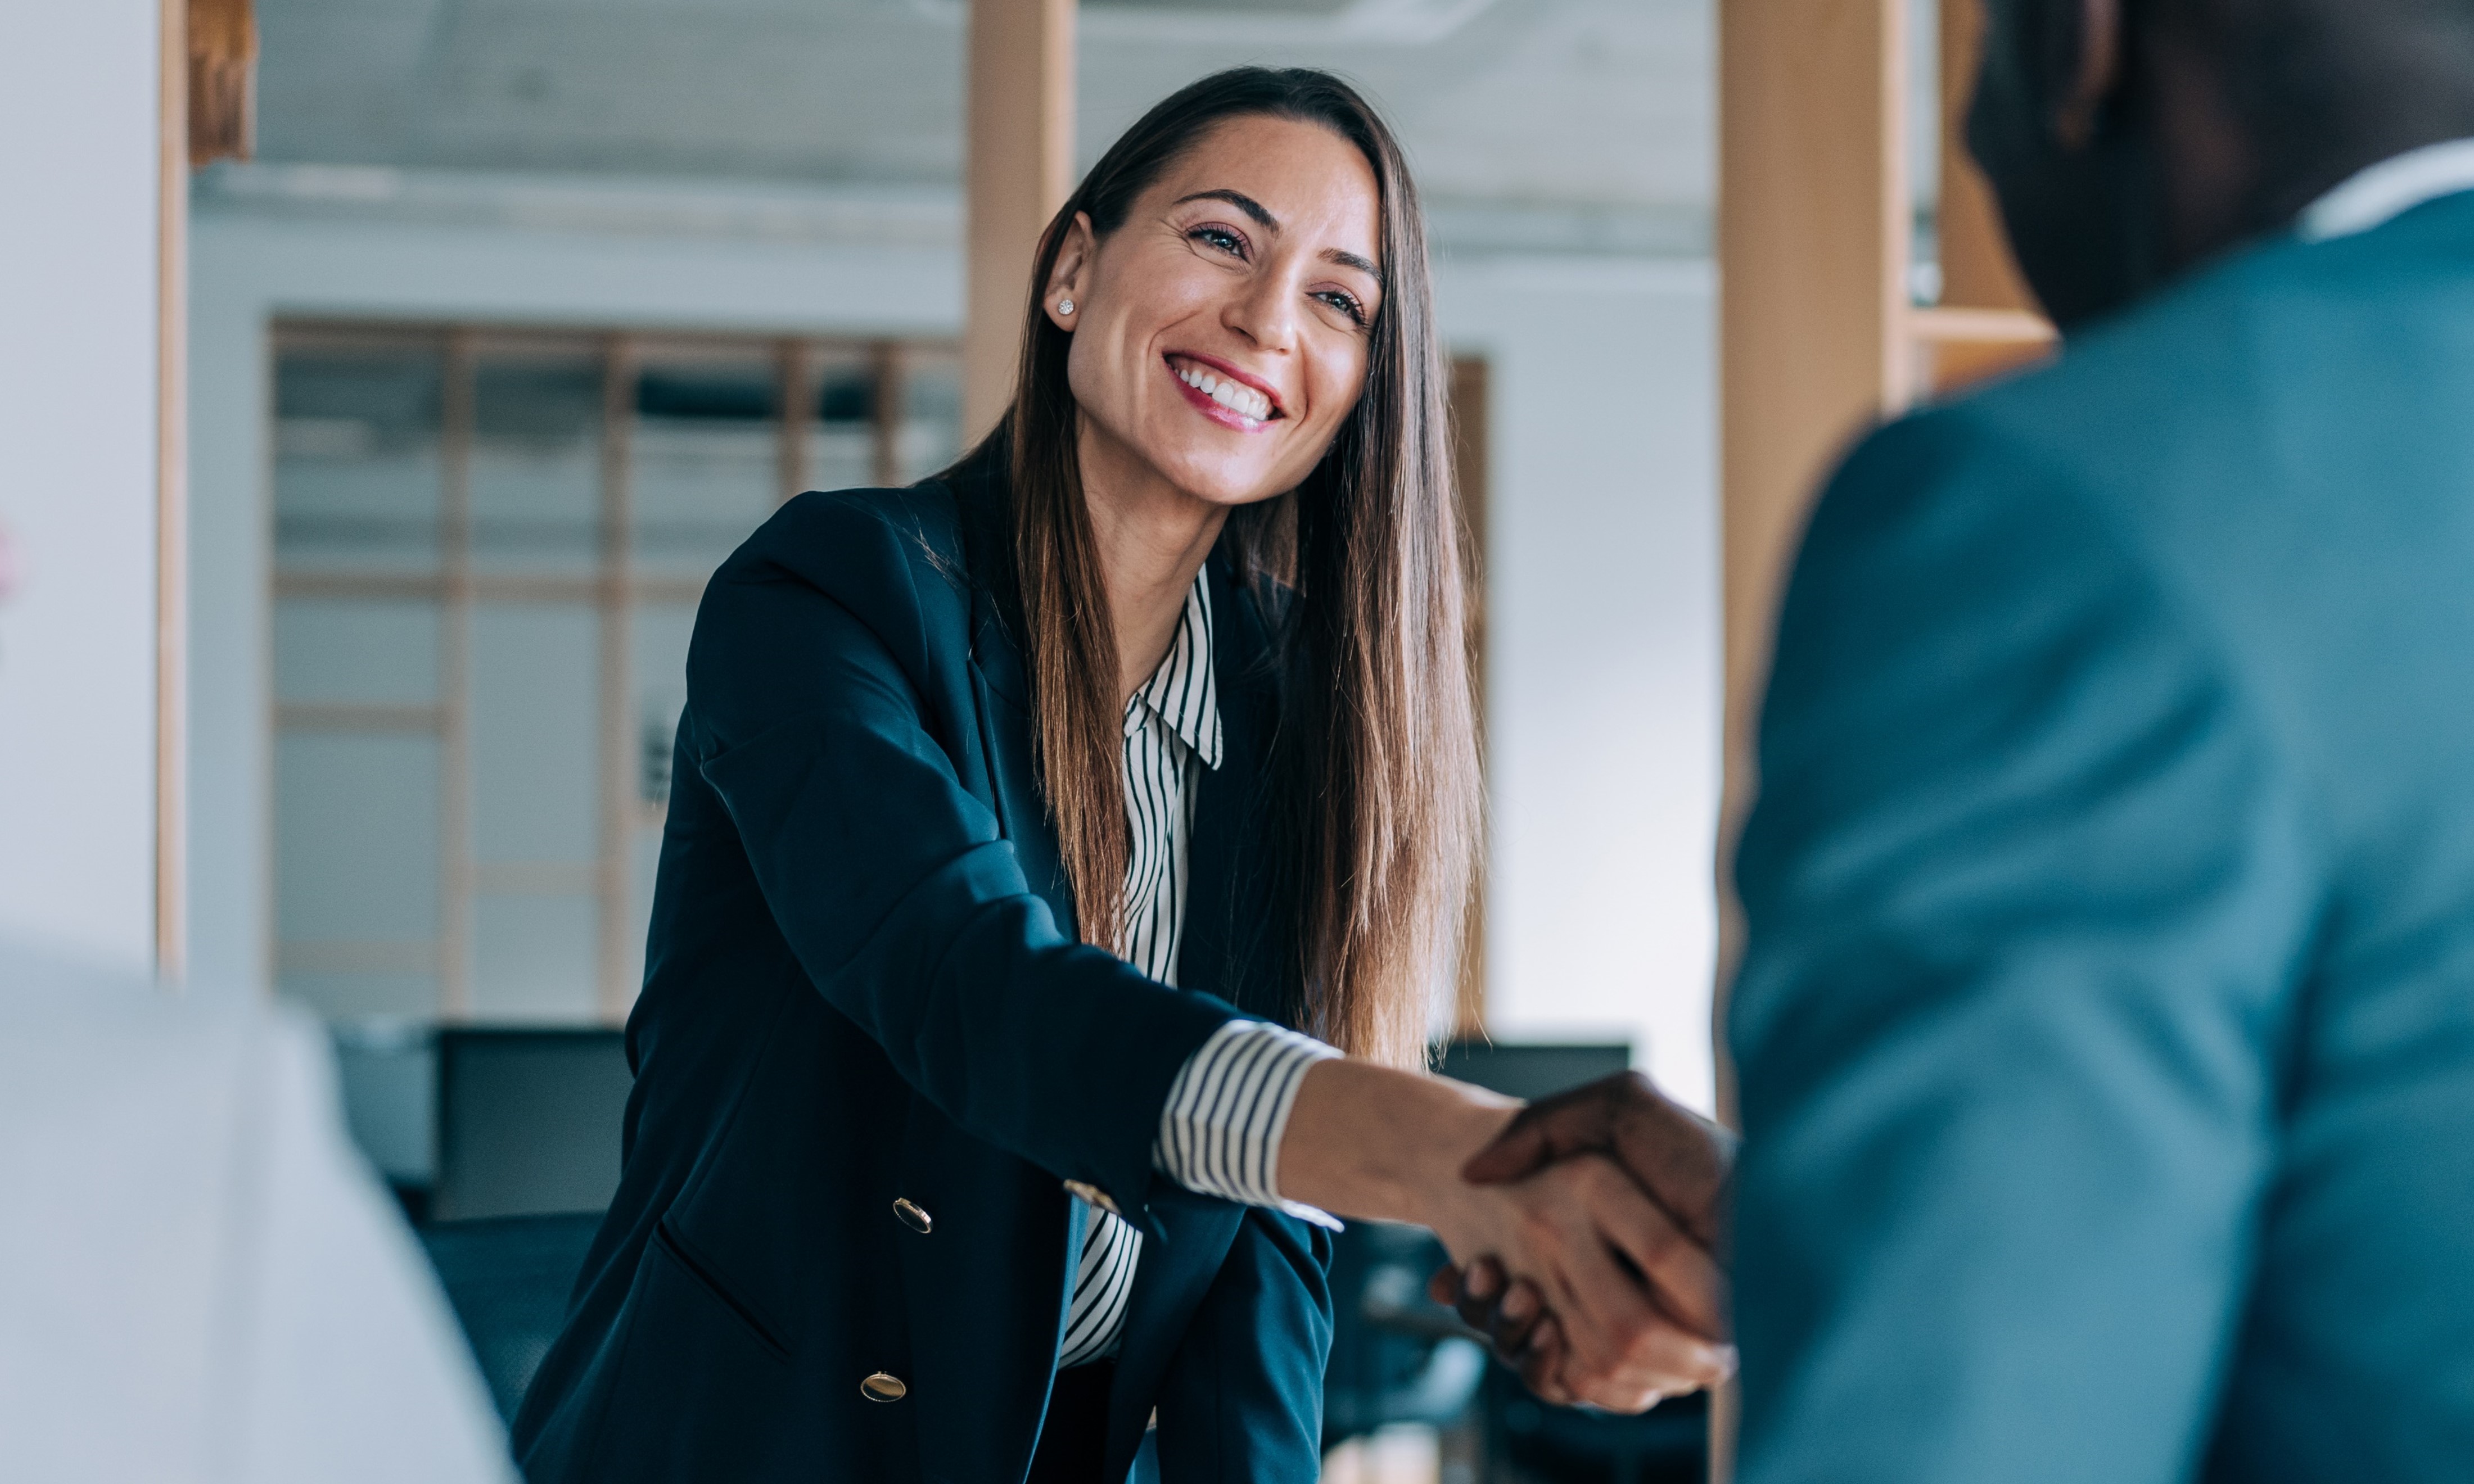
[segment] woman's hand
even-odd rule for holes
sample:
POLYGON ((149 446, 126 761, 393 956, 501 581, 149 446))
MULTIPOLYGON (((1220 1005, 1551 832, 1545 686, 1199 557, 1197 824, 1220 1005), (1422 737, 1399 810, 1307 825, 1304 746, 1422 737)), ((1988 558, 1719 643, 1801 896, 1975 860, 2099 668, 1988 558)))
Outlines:
POLYGON ((1640 1412, 1662 1399, 1715 1384, 1734 1372, 1734 1352, 1719 1339, 1725 1332, 1724 1278, 1707 1252, 1681 1233, 1617 1165, 1600 1156, 1565 1160, 1517 1182, 1456 1192, 1428 1221, 1456 1259, 1474 1268, 1491 1257, 1517 1279, 1505 1300, 1505 1319, 1535 1321, 1520 1354, 1523 1376, 1551 1402, 1582 1401, 1614 1411, 1640 1412))
POLYGON ((1518 1105, 1461 1084, 1346 1060, 1318 1063, 1302 1080, 1280 1147, 1277 1180, 1282 1196, 1345 1215, 1410 1222, 1435 1230, 1457 1262, 1496 1256, 1513 1274, 1532 1281, 1554 1317, 1531 1336, 1531 1349, 1551 1354, 1563 1396, 1613 1410, 1638 1411, 1665 1396, 1711 1385, 1734 1371, 1734 1352, 1715 1338, 1724 1332, 1723 1281, 1715 1263, 1613 1164, 1595 1155, 1566 1160, 1514 1182, 1479 1187, 1463 1179, 1462 1166, 1507 1126, 1518 1105))
MULTIPOLYGON (((1706 1252, 1724 1250, 1728 1188, 1738 1140, 1732 1134, 1667 1098, 1642 1073, 1627 1072, 1531 1105, 1522 1111, 1496 1140, 1465 1167, 1464 1174, 1480 1185, 1520 1178, 1553 1161, 1586 1153, 1602 1153, 1617 1161, 1683 1232, 1706 1252)), ((1510 1278, 1493 1258, 1480 1258, 1464 1269, 1444 1268, 1429 1288, 1436 1302, 1455 1307, 1464 1321, 1490 1337, 1496 1353, 1547 1400, 1568 1400, 1558 1377, 1563 1359, 1562 1335, 1535 1283, 1510 1278)))

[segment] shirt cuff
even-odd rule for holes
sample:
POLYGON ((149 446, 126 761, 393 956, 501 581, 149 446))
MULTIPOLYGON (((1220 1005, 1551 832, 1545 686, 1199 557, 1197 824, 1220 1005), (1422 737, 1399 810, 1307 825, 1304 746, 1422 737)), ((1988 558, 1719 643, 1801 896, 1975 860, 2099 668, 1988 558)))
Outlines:
POLYGON ((1278 1196, 1277 1152, 1297 1092, 1309 1066, 1341 1053, 1317 1040, 1262 1020, 1232 1019, 1220 1027, 1183 1065, 1169 1090, 1152 1155, 1155 1168, 1183 1186, 1203 1194, 1273 1209, 1339 1232, 1343 1225, 1326 1212, 1278 1196))

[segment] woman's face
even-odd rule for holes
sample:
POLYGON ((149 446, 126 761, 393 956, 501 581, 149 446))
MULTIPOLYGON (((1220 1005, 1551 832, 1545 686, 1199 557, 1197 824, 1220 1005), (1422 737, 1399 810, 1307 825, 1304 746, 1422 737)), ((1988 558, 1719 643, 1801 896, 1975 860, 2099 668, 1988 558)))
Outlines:
POLYGON ((1357 147, 1318 124, 1243 115, 1216 125, 1138 199, 1121 227, 1095 241, 1087 217, 1079 217, 1051 275, 1042 312, 1072 334, 1068 382, 1082 414, 1085 478, 1152 475, 1195 497, 1226 507, 1261 500, 1296 488, 1318 464, 1363 392, 1373 323, 1383 291, 1377 181, 1357 147))

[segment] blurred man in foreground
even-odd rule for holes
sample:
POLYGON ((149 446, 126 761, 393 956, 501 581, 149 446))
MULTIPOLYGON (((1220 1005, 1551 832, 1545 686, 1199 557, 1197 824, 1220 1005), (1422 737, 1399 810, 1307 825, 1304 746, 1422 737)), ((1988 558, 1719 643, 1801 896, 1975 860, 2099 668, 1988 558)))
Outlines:
POLYGON ((327 1051, 310 1024, 257 1008, 170 1002, 142 980, 78 969, 0 943, 0 1199, 11 1216, 0 1233, 0 1478, 187 1484, 324 1484, 337 1480, 493 1484, 514 1478, 485 1394, 426 1266, 391 1205, 342 1137, 327 1051))
MULTIPOLYGON (((1970 140, 1995 183, 2023 268, 2070 340, 2059 364, 1879 431, 1840 469, 1818 507, 1784 606, 1759 746, 1762 794, 1737 859, 1750 940, 1729 1016, 1747 1138, 1732 1183, 1744 1481, 2458 1480, 2474 1465, 2474 3, 2462 0, 1995 0, 1970 140)), ((1637 1085, 1609 1085, 1531 1112, 1474 1174, 1497 1178, 1564 1152, 1611 1149, 1714 1242, 1726 1145, 1637 1085)), ((1504 1334, 1552 1387, 1554 1334, 1517 1287, 1504 1334)))

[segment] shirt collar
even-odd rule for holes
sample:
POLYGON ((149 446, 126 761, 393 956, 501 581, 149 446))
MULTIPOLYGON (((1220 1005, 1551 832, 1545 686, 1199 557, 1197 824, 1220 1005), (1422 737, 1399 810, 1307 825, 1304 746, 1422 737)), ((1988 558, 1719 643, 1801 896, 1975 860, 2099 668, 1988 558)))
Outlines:
POLYGON ((2304 242, 2320 242, 2370 230, 2417 206, 2439 198, 2474 188, 2474 137, 2432 144, 2404 153, 2364 169, 2312 203, 2297 220, 2295 232, 2304 242))
POLYGON ((1170 650, 1151 679, 1138 690, 1127 708, 1126 726, 1129 733, 1139 723, 1144 709, 1158 717, 1208 768, 1217 770, 1222 756, 1222 731, 1216 698, 1212 618, 1207 571, 1199 575, 1188 594, 1170 650))

